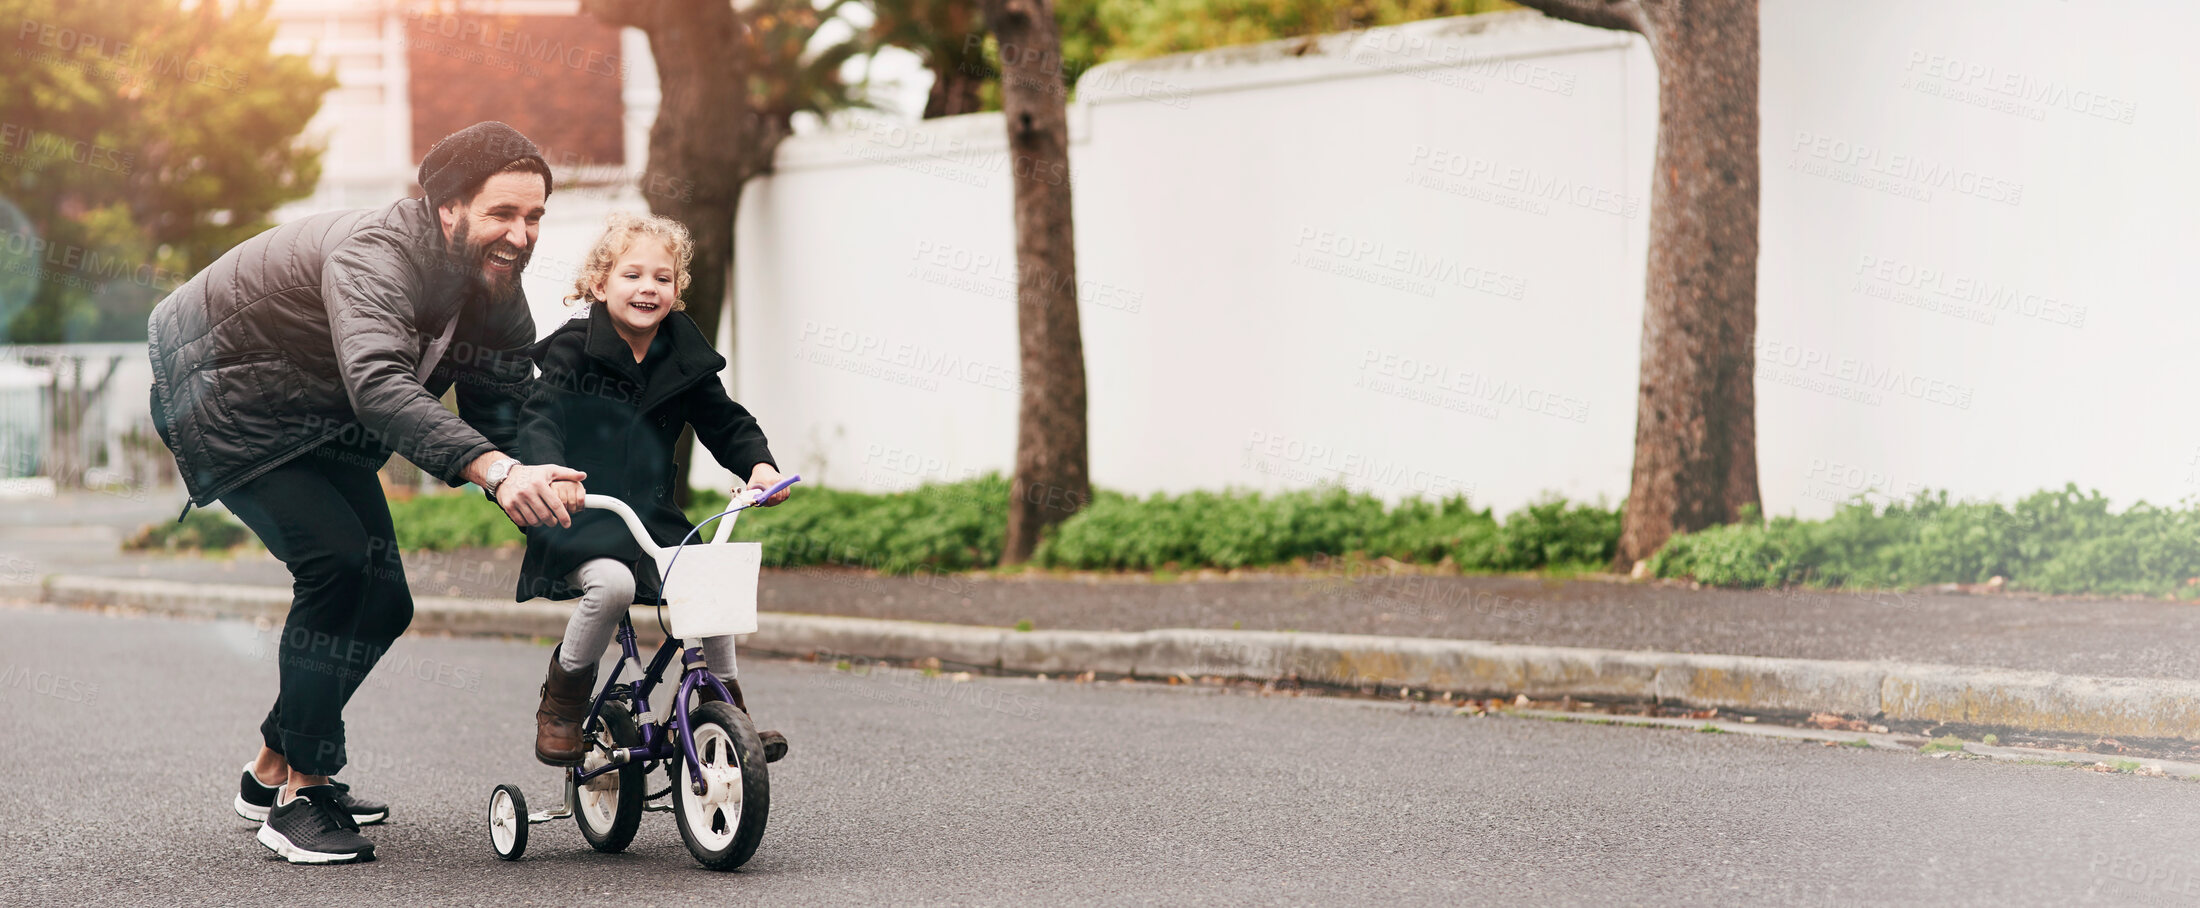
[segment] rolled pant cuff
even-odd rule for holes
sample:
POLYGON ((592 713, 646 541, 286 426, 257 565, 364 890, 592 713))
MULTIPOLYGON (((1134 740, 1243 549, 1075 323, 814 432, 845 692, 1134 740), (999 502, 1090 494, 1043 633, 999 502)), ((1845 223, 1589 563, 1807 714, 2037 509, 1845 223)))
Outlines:
POLYGON ((342 731, 332 735, 311 735, 285 729, 282 733, 283 746, 280 750, 292 771, 306 775, 329 776, 338 773, 348 761, 342 731))

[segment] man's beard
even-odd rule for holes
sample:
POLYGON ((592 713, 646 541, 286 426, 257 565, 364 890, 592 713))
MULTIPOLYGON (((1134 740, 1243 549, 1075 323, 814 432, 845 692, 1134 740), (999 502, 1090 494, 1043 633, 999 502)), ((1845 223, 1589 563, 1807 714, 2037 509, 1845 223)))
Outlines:
POLYGON ((452 268, 466 275, 473 286, 484 291, 493 299, 501 299, 512 295, 519 287, 522 274, 531 258, 532 247, 519 249, 502 240, 477 244, 471 240, 469 222, 461 218, 456 225, 452 235, 446 245, 446 252, 452 268), (486 270, 488 255, 493 248, 514 254, 515 261, 509 273, 493 279, 486 270))

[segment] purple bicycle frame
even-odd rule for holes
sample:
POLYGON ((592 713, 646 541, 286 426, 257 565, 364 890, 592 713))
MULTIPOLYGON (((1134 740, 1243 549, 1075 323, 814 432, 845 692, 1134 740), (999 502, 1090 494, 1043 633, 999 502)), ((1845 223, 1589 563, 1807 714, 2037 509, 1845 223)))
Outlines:
MULTIPOLYGON (((677 639, 668 635, 631 689, 628 708, 636 719, 648 713, 648 696, 659 683, 674 651, 682 652, 682 674, 674 701, 671 727, 677 730, 678 747, 663 739, 658 723, 640 724, 641 745, 612 750, 612 759, 606 765, 586 772, 578 766, 570 768, 577 784, 633 763, 645 764, 679 755, 683 759, 695 787, 703 785, 700 762, 694 748, 688 699, 697 686, 707 683, 724 703, 733 701, 730 692, 709 668, 697 666, 704 659, 699 646, 680 650, 677 639)), ((596 725, 602 704, 607 701, 627 663, 641 664, 635 632, 628 616, 622 615, 617 633, 622 655, 613 667, 597 696, 593 700, 581 726, 585 734, 596 725)), ((801 479, 795 474, 755 497, 755 501, 767 500, 801 479)), ((718 514, 716 520, 751 505, 743 504, 718 514)))

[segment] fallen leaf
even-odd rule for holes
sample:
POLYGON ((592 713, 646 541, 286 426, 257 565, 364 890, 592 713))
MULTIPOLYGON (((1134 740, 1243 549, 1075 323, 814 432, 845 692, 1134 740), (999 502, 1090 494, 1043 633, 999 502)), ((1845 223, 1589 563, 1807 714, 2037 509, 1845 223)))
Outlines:
POLYGON ((1813 712, 1804 723, 1806 726, 1828 730, 1853 731, 1866 731, 1870 726, 1861 720, 1852 719, 1825 712, 1813 712))

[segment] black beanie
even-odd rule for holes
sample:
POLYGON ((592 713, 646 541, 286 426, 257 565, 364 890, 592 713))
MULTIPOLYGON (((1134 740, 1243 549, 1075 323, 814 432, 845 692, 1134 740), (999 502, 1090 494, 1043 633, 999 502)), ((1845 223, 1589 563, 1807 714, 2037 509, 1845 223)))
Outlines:
POLYGON ((516 161, 531 159, 543 167, 546 197, 552 188, 548 168, 535 144, 513 127, 499 121, 484 121, 454 133, 437 142, 421 162, 418 179, 431 207, 439 207, 448 201, 475 189, 488 178, 516 161))

